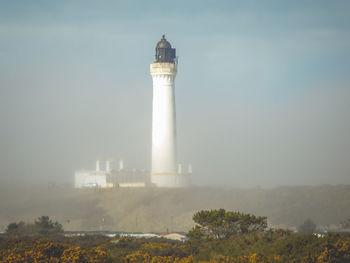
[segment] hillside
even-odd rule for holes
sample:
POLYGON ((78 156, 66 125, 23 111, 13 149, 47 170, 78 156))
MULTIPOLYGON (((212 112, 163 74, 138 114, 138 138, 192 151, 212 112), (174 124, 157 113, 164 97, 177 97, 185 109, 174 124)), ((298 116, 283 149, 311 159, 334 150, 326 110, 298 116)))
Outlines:
POLYGON ((0 190, 0 231, 3 231, 10 222, 23 220, 31 221, 41 215, 48 215, 63 224, 64 230, 107 230, 152 232, 177 231, 187 231, 193 226, 192 217, 194 212, 202 209, 221 208, 259 215, 268 217, 270 226, 289 228, 293 228, 309 217, 319 226, 335 227, 343 220, 350 217, 350 185, 328 186, 304 186, 282 187, 267 189, 260 188, 242 189, 215 187, 194 187, 183 189, 120 189, 98 190, 80 190, 62 187, 41 187, 31 188, 7 186, 1 185, 0 190))

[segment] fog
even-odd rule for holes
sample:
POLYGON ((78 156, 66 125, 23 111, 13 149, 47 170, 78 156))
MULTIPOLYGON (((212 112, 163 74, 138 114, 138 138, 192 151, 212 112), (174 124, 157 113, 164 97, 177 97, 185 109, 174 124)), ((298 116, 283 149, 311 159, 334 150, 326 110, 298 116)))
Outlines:
POLYGON ((155 45, 164 33, 179 55, 179 68, 176 80, 176 93, 178 152, 180 162, 193 164, 193 185, 222 185, 238 187, 272 187, 283 185, 350 184, 350 154, 350 35, 349 2, 306 1, 302 2, 258 1, 219 1, 168 1, 122 1, 25 1, 0 1, 0 183, 30 184, 72 184, 74 171, 83 168, 92 169, 96 158, 102 159, 123 157, 128 168, 150 168, 152 83, 148 66, 153 62, 155 45))
POLYGON ((32 222, 40 215, 48 215, 53 219, 60 222, 65 230, 105 230, 143 232, 187 231, 195 225, 192 219, 193 214, 199 210, 224 208, 230 210, 262 216, 267 216, 269 227, 295 230, 307 219, 311 219, 316 223, 319 230, 336 231, 341 231, 340 223, 350 217, 350 185, 328 186, 295 186, 271 188, 248 188, 242 189, 227 187, 200 186, 177 189, 149 188, 129 189, 125 188, 99 189, 77 189, 61 186, 50 187, 44 186, 24 187, 0 185, 0 232, 5 231, 9 223, 22 221, 32 222))

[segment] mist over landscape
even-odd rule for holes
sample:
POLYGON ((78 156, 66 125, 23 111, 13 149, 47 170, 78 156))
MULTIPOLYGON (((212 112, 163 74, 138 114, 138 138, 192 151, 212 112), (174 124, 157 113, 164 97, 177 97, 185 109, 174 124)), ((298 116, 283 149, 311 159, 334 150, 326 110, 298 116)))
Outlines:
POLYGON ((270 1, 189 1, 29 1, 25 2, 0 0, 0 233, 11 221, 31 221, 41 215, 49 215, 60 222, 66 230, 110 230, 142 232, 187 231, 193 226, 192 214, 201 209, 225 208, 268 217, 270 226, 294 229, 309 217, 318 225, 328 229, 337 228, 341 221, 350 217, 350 106, 350 36, 349 1, 310 1, 292 2, 270 1), (193 165, 192 186, 184 189, 131 189, 83 190, 73 188, 74 172, 79 169, 94 169, 95 160, 113 158, 115 167, 122 156, 128 169, 151 169, 152 86, 149 65, 154 62, 155 45, 163 33, 176 48, 179 61, 176 82, 176 119, 179 162, 193 165))
POLYGON ((162 9, 165 3, 156 1, 151 4, 141 2, 107 1, 100 3, 93 1, 32 1, 26 4, 2 0, 0 10, 0 77, 1 83, 0 178, 3 183, 47 184, 51 182, 72 184, 74 171, 82 168, 93 169, 96 158, 117 160, 122 157, 129 168, 150 169, 152 80, 149 74, 149 66, 154 60, 154 46, 164 32, 177 50, 179 65, 176 87, 177 128, 179 161, 193 164, 194 173, 192 179, 194 185, 210 184, 243 187, 291 185, 350 184, 350 154, 349 125, 350 121, 349 60, 350 41, 348 12, 350 6, 345 0, 334 3, 309 1, 284 3, 275 1, 250 5, 240 1, 225 1, 218 3, 195 1, 188 2, 180 1, 167 3, 171 8, 162 9))
POLYGON ((20 221, 31 222, 40 215, 49 215, 60 222, 66 231, 97 231, 105 230, 114 231, 145 232, 181 232, 190 230, 193 226, 192 216, 197 211, 205 209, 215 209, 224 208, 228 210, 239 211, 268 217, 268 227, 288 229, 296 231, 298 226, 308 219, 314 220, 320 230, 333 231, 341 229, 341 223, 350 217, 350 186, 301 186, 272 188, 268 189, 254 188, 247 189, 208 187, 203 186, 178 189, 165 189, 153 188, 127 189, 117 188, 102 190, 95 189, 87 190, 79 190, 66 187, 57 187, 7 188, 1 187, 0 198, 8 201, 0 203, 0 232, 5 230, 8 223, 20 221))
POLYGON ((260 0, 150 0, 56 0, 0 0, 0 263, 315 263, 350 263, 350 1, 302 0, 298 1, 260 0))

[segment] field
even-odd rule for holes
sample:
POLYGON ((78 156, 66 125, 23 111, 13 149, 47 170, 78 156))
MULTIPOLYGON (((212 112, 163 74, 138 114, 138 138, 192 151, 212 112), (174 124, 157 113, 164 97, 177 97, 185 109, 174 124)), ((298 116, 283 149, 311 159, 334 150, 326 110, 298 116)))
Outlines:
POLYGON ((51 218, 60 222, 65 230, 105 230, 143 232, 187 231, 193 227, 192 215, 198 210, 207 209, 221 208, 268 217, 269 226, 293 230, 305 220, 309 218, 315 222, 319 228, 335 230, 339 227, 340 222, 350 217, 350 185, 328 186, 305 186, 281 187, 268 189, 258 188, 242 189, 200 186, 183 189, 120 189, 98 190, 80 190, 62 186, 40 187, 25 187, 0 185, 0 231, 4 231, 9 223, 22 220, 29 222, 42 215, 47 215, 51 218))

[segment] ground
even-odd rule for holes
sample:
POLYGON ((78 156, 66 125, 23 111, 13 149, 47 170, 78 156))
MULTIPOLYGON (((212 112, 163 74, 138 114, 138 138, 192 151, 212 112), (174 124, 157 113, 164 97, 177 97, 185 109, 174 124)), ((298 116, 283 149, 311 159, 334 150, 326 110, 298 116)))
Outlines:
POLYGON ((308 218, 312 219, 318 226, 333 228, 337 227, 340 222, 350 217, 350 186, 346 185, 334 186, 306 186, 282 187, 267 189, 258 188, 242 189, 199 186, 181 189, 119 189, 97 190, 84 190, 74 189, 68 186, 45 186, 27 187, 0 185, 0 231, 4 231, 10 222, 23 220, 29 222, 42 215, 47 215, 60 222, 65 230, 104 230, 150 232, 163 232, 188 231, 193 225, 192 217, 195 211, 204 209, 221 208, 268 217, 270 226, 275 226, 294 229, 308 218))

